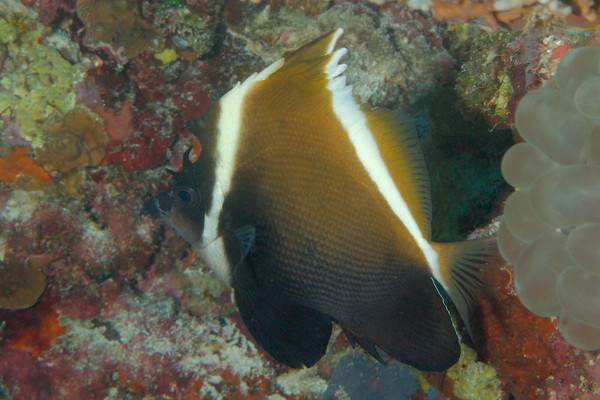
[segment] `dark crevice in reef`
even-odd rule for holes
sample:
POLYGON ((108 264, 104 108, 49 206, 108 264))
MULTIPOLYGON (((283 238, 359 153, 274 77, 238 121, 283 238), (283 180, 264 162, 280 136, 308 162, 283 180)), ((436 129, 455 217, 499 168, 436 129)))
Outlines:
POLYGON ((433 211, 432 230, 434 240, 444 242, 464 239, 474 229, 487 223, 496 211, 497 198, 510 189, 500 174, 500 162, 503 154, 512 144, 512 132, 508 129, 491 129, 482 117, 477 117, 473 120, 465 119, 458 105, 458 99, 451 84, 440 88, 430 99, 422 116, 417 120, 422 146, 430 175, 433 211))

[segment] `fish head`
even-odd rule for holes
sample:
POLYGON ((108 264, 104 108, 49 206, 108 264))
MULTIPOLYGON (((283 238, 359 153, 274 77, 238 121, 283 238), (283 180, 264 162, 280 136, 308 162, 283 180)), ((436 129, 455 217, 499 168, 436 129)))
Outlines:
POLYGON ((143 212, 153 217, 164 220, 195 248, 200 249, 215 238, 206 239, 203 234, 206 216, 207 202, 202 192, 202 175, 198 173, 198 168, 189 159, 190 149, 185 153, 182 172, 174 173, 174 183, 171 189, 158 194, 146 200, 143 206, 143 212))

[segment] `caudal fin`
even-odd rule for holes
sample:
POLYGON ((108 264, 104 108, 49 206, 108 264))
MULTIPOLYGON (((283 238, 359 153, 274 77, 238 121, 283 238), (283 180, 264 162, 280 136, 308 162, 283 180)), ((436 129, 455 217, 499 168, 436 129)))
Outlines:
POLYGON ((483 274, 487 268, 500 266, 502 262, 497 246, 496 235, 487 237, 459 242, 447 243, 431 243, 438 254, 440 273, 442 280, 441 284, 448 293, 470 334, 472 334, 468 321, 476 298, 481 289, 483 274))

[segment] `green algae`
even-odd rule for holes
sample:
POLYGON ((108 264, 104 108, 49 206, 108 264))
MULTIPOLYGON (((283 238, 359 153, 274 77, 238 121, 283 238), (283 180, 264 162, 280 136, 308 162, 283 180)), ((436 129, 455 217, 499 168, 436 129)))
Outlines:
POLYGON ((495 400, 503 398, 501 387, 501 382, 497 376, 496 370, 491 365, 476 361, 477 356, 475 351, 461 343, 461 356, 457 364, 448 370, 447 374, 453 381, 453 394, 463 400, 495 400))
POLYGON ((507 50, 514 41, 520 36, 520 32, 495 32, 491 33, 470 25, 454 26, 453 36, 457 39, 453 41, 457 50, 462 46, 468 48, 468 59, 463 63, 456 81, 456 91, 463 106, 468 113, 475 115, 481 113, 487 117, 494 119, 505 120, 509 113, 506 107, 513 94, 511 79, 515 67, 514 60, 519 60, 518 53, 512 54, 507 50))
POLYGON ((175 35, 172 36, 172 41, 176 47, 191 49, 197 57, 204 57, 208 55, 215 46, 217 41, 217 29, 221 23, 216 10, 204 12, 205 13, 194 12, 186 8, 184 8, 179 11, 180 18, 174 23, 174 29, 175 35))
POLYGON ((157 14, 161 14, 166 12, 167 11, 172 8, 175 8, 180 9, 185 7, 184 1, 180 0, 162 0, 159 6, 156 11, 157 14))
POLYGON ((30 141, 33 147, 42 147, 45 141, 44 122, 56 114, 63 115, 74 107, 76 100, 75 85, 83 79, 82 65, 73 63, 62 57, 56 49, 42 46, 49 32, 24 16, 15 16, 9 19, 0 18, 0 45, 3 49, 4 61, 0 79, 0 113, 8 112, 20 130, 23 137, 30 141))

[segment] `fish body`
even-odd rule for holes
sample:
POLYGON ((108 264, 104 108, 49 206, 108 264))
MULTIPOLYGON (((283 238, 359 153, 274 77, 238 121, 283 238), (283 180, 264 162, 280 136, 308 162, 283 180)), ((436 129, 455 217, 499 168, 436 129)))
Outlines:
POLYGON ((186 154, 182 171, 176 175, 173 189, 146 201, 145 208, 149 213, 163 218, 196 248, 203 261, 233 288, 241 316, 255 340, 278 361, 292 367, 312 366, 325 353, 334 321, 341 325, 350 338, 380 360, 382 351, 396 359, 424 370, 444 370, 456 362, 460 354, 459 339, 441 293, 447 290, 462 316, 466 314, 479 270, 493 251, 493 238, 450 244, 431 243, 429 186, 425 164, 410 120, 402 114, 358 106, 342 74, 346 66, 338 62, 347 49, 333 49, 343 30, 337 29, 255 74, 223 96, 201 120, 192 120, 188 125, 201 141, 202 150, 197 162, 191 163, 186 154))

